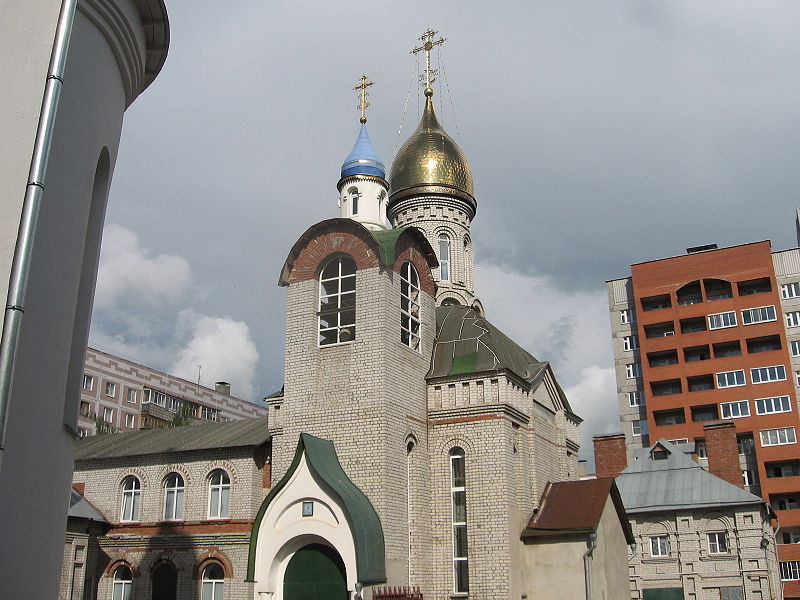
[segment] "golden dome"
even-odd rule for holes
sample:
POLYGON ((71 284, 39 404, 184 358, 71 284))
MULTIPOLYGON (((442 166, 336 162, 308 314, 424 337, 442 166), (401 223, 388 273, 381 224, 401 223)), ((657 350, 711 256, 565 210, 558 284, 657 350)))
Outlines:
POLYGON ((392 164, 389 179, 389 189, 393 201, 417 191, 424 193, 425 189, 414 190, 418 188, 444 188, 434 191, 445 193, 455 191, 458 196, 466 195, 473 204, 473 180, 470 166, 465 155, 461 149, 443 129, 437 119, 430 94, 426 91, 426 104, 420 124, 415 131, 399 150, 392 164))

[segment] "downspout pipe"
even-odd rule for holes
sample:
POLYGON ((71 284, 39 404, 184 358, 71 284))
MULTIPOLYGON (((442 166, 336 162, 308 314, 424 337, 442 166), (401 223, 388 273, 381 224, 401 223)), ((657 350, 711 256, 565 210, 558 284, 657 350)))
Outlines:
POLYGON ((8 293, 0 342, 0 472, 5 450, 6 430, 18 340, 21 329, 29 271, 41 200, 45 187, 45 178, 66 63, 66 59, 78 0, 62 0, 45 86, 44 93, 33 150, 9 281, 8 293))
POLYGON ((588 549, 583 555, 584 576, 586 600, 592 600, 590 569, 590 561, 593 552, 597 546, 596 542, 597 540, 597 533, 592 531, 587 542, 588 549))

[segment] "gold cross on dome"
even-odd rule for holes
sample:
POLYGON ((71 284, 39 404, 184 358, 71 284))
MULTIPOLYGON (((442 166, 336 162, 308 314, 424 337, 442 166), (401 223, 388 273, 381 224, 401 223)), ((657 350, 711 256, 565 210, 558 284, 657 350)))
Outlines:
POLYGON ((412 55, 424 51, 425 53, 425 60, 426 64, 424 74, 424 82, 426 91, 432 91, 431 85, 435 80, 438 70, 431 68, 430 53, 434 46, 443 44, 447 39, 442 37, 434 41, 434 38, 438 32, 429 28, 419 39, 423 44, 411 51, 412 55))
POLYGON ((374 85, 374 82, 368 81, 367 75, 362 75, 360 79, 360 84, 352 89, 359 91, 359 103, 358 107, 361 113, 360 122, 367 123, 366 110, 370 105, 367 100, 368 96, 367 88, 372 85, 374 85))

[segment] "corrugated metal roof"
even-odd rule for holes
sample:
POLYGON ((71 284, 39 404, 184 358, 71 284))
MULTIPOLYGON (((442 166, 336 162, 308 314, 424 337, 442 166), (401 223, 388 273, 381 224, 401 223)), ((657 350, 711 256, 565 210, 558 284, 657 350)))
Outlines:
POLYGON ((80 460, 138 455, 244 446, 258 446, 271 439, 265 418, 239 420, 222 423, 209 423, 162 429, 100 435, 79 439, 76 443, 75 461, 80 460))
POLYGON ((651 447, 639 452, 632 464, 619 475, 616 481, 627 513, 647 512, 669 509, 686 509, 725 505, 764 504, 764 500, 705 471, 677 446, 663 439, 651 447), (660 445, 666 452, 666 458, 654 460, 652 450, 660 445))

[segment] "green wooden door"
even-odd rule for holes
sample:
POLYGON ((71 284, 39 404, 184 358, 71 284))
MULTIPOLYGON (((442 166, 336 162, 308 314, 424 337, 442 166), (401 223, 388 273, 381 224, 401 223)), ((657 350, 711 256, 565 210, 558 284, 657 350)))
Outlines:
POLYGON ((310 544, 297 551, 288 563, 284 578, 284 600, 347 600, 347 591, 344 564, 336 551, 326 546, 319 544, 310 544))

